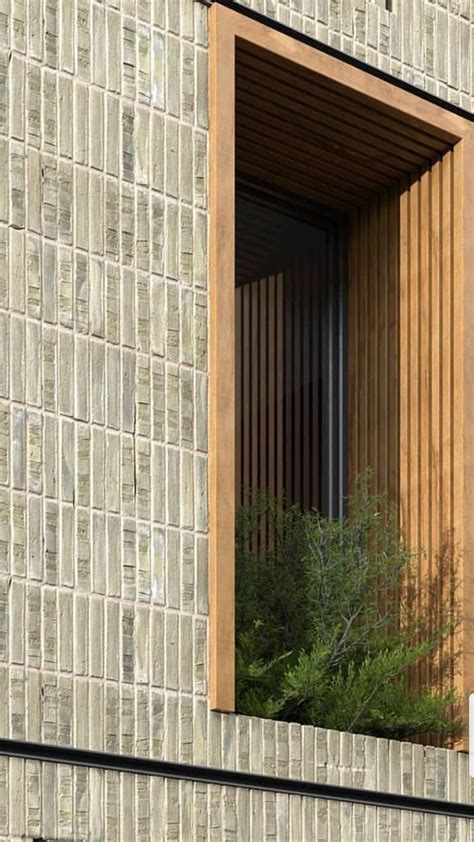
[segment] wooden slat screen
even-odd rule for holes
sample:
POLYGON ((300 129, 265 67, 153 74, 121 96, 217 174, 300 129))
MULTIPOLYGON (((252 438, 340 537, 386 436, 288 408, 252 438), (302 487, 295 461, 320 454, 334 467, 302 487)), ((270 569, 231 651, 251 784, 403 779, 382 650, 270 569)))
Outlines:
MULTIPOLYGON (((399 502, 402 527, 408 546, 420 552, 413 592, 418 609, 423 612, 428 603, 434 627, 446 621, 460 565, 461 528, 458 515, 462 508, 462 441, 460 324, 461 272, 456 270, 456 236, 455 151, 450 151, 418 174, 379 194, 352 214, 349 229, 348 317, 349 473, 352 477, 365 466, 372 467, 377 487, 399 502)), ((423 664, 415 680, 428 678, 435 687, 457 684, 454 653, 459 641, 454 631, 447 652, 441 653, 437 662, 423 664)))
POLYGON ((399 366, 399 342, 400 326, 399 303, 400 292, 399 271, 399 190, 395 187, 382 192, 351 214, 349 226, 348 317, 348 467, 350 479, 370 466, 378 490, 389 493, 394 500, 398 498, 400 463, 399 438, 399 366))

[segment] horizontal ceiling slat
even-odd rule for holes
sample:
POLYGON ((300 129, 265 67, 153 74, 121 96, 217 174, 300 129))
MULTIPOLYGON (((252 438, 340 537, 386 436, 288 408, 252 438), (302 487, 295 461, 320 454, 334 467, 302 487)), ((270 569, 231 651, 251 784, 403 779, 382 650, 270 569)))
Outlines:
POLYGON ((253 78, 244 78, 237 73, 236 83, 237 109, 240 97, 247 102, 253 102, 257 108, 259 103, 270 103, 283 109, 287 120, 297 125, 302 125, 309 128, 317 126, 318 131, 334 141, 340 148, 349 150, 356 149, 368 160, 379 159, 389 162, 401 172, 420 166, 426 159, 427 155, 421 155, 398 145, 396 134, 391 141, 375 134, 367 128, 363 129, 355 125, 349 125, 344 122, 343 115, 334 116, 326 111, 317 109, 290 87, 281 86, 276 81, 268 88, 257 75, 253 78))
POLYGON ((369 97, 360 95, 331 80, 305 70, 289 60, 284 60, 254 45, 238 42, 236 65, 236 166, 238 172, 249 180, 258 179, 266 184, 326 206, 335 211, 345 211, 365 200, 375 192, 408 176, 418 177, 425 165, 438 159, 449 147, 447 132, 427 129, 421 121, 401 119, 388 107, 374 106, 369 97))
POLYGON ((409 148, 426 158, 445 151, 447 145, 445 141, 431 134, 418 130, 403 122, 375 110, 373 106, 368 106, 355 102, 346 95, 329 88, 318 80, 301 72, 294 65, 282 68, 273 56, 263 58, 248 52, 244 49, 238 50, 236 69, 237 74, 244 78, 257 77, 262 85, 273 87, 277 82, 289 87, 300 95, 305 94, 318 110, 322 108, 339 118, 344 114, 344 122, 353 123, 363 129, 365 128, 389 140, 396 138, 397 145, 409 148))
POLYGON ((274 127, 285 126, 292 132, 293 141, 289 152, 297 151, 300 136, 314 145, 314 154, 318 153, 320 157, 327 156, 332 161, 340 160, 342 164, 348 165, 354 162, 364 168, 366 172, 371 172, 379 177, 384 185, 387 179, 395 180, 414 168, 393 160, 389 153, 379 153, 361 143, 348 144, 337 131, 328 129, 311 119, 311 115, 289 113, 284 103, 247 95, 237 100, 236 107, 236 131, 238 135, 240 120, 247 119, 252 126, 252 114, 255 115, 255 123, 267 122, 267 131, 271 132, 274 127))
POLYGON ((277 127, 267 123, 258 119, 257 115, 253 118, 244 117, 240 108, 237 134, 240 139, 244 139, 248 142, 256 141, 260 144, 264 141, 288 154, 288 150, 291 146, 293 158, 298 157, 299 161, 303 162, 314 171, 320 169, 327 174, 334 174, 338 181, 345 179, 346 185, 349 180, 354 185, 370 191, 376 190, 380 185, 380 178, 368 172, 367 168, 353 161, 347 163, 338 156, 325 153, 323 162, 320 161, 318 148, 299 137, 295 140, 290 130, 285 129, 285 125, 277 127))
MULTIPOLYGON (((253 177, 265 181, 265 176, 268 183, 276 188, 311 201, 318 202, 340 212, 344 212, 348 209, 346 204, 342 201, 337 199, 332 195, 326 194, 322 191, 317 191, 304 185, 288 176, 286 172, 264 172, 260 163, 250 163, 248 160, 244 162, 239 162, 239 172, 248 177, 253 177)), ((358 204, 355 200, 352 204, 358 204)))
POLYGON ((288 156, 288 151, 280 147, 276 147, 260 138, 258 144, 251 146, 251 132, 248 138, 243 134, 237 138, 236 149, 240 161, 243 162, 248 159, 254 160, 261 156, 264 160, 261 169, 267 169, 271 165, 280 166, 290 171, 306 184, 323 189, 328 188, 341 198, 350 198, 357 194, 361 199, 369 197, 374 191, 360 186, 356 183, 352 183, 324 169, 324 162, 319 162, 316 157, 313 165, 295 155, 288 156))
POLYGON ((393 167, 390 163, 374 158, 370 158, 370 167, 367 163, 367 155, 360 154, 357 150, 337 148, 335 143, 329 141, 325 135, 312 133, 298 125, 296 132, 293 123, 285 120, 283 110, 276 111, 270 103, 249 104, 239 103, 236 114, 236 135, 239 136, 242 130, 254 131, 255 136, 265 133, 282 142, 288 154, 297 157, 301 151, 310 154, 311 161, 317 158, 326 162, 337 169, 341 179, 348 183, 352 183, 354 175, 365 178, 374 189, 394 181, 400 177, 401 171, 393 167))
POLYGON ((428 125, 414 114, 410 115, 405 113, 398 118, 396 109, 392 105, 388 96, 386 103, 378 101, 376 108, 369 95, 364 94, 351 89, 350 92, 340 83, 306 69, 288 59, 284 59, 256 45, 246 41, 238 40, 237 51, 237 62, 244 53, 257 59, 262 59, 270 65, 283 68, 291 77, 296 79, 300 77, 312 82, 316 80, 320 89, 343 97, 351 103, 394 121, 400 126, 401 134, 405 126, 426 139, 431 138, 433 149, 439 148, 439 143, 444 144, 445 150, 458 140, 452 133, 438 126, 435 128, 428 125))
MULTIPOLYGON (((432 147, 421 143, 407 142, 403 135, 380 126, 373 120, 358 117, 320 97, 302 92, 291 85, 265 76, 258 76, 258 86, 263 96, 270 95, 291 101, 291 110, 303 109, 322 125, 333 128, 337 127, 342 136, 365 142, 370 146, 382 150, 390 149, 398 160, 413 163, 432 157, 440 152, 432 147)), ((250 68, 244 72, 240 67, 237 71, 237 83, 238 89, 247 91, 255 79, 255 75, 250 68)))

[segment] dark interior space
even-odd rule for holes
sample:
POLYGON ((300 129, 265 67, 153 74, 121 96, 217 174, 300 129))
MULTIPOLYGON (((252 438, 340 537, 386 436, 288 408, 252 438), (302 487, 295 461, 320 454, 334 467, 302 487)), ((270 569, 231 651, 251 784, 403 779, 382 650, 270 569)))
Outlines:
POLYGON ((326 214, 310 202, 238 183, 236 221, 236 383, 238 500, 250 489, 267 489, 290 504, 298 504, 305 509, 313 508, 333 517, 341 511, 344 482, 344 285, 346 250, 343 218, 326 214))

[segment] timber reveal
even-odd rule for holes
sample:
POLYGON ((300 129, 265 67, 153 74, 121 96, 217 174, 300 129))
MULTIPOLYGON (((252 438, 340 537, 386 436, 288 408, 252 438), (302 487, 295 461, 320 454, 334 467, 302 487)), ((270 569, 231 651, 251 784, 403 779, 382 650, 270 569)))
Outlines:
POLYGON ((474 499, 473 425, 464 423, 474 411, 469 371, 473 371, 474 297, 464 294, 473 261, 472 213, 474 198, 472 166, 473 126, 469 120, 255 20, 216 3, 210 11, 211 174, 210 307, 210 702, 212 709, 234 710, 234 521, 240 486, 249 478, 288 486, 297 501, 329 500, 328 477, 337 477, 336 506, 344 483, 344 461, 349 479, 368 465, 374 470, 377 487, 399 500, 402 523, 409 545, 424 549, 419 575, 435 576, 436 563, 442 558, 445 588, 457 586, 464 620, 451 639, 450 652, 462 650, 461 669, 436 670, 428 677, 436 685, 456 684, 463 693, 472 689, 474 645, 474 578, 471 568, 474 518, 469 519, 469 499, 474 499), (309 349, 316 317, 340 337, 339 346, 326 345, 311 371, 304 371, 304 342, 309 349), (298 438, 307 435, 311 450, 307 474, 278 456, 279 423, 294 452, 298 438), (307 324, 298 318, 299 343, 278 347, 278 335, 307 296, 318 299, 307 324), (290 368, 291 413, 278 404, 278 379, 290 368), (332 470, 326 470, 325 489, 314 492, 314 476, 325 475, 317 459, 329 449, 332 470), (312 225, 313 254, 296 219, 312 225), (282 237, 270 237, 279 229, 275 213, 288 219, 282 237), (291 303, 279 317, 285 284, 291 303), (339 273, 328 269, 330 252, 339 262, 339 273), (267 383, 264 390, 256 382, 255 369, 267 383), (324 368, 328 353, 333 366, 330 377, 324 368), (315 417, 325 433, 309 428, 315 417), (325 307, 331 296, 336 308, 325 307), (246 385, 249 368, 255 375, 246 385))

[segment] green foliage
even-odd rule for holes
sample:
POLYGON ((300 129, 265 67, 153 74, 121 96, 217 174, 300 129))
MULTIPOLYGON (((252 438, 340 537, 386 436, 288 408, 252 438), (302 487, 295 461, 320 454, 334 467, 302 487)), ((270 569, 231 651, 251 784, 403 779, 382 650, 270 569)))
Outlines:
POLYGON ((452 713, 457 700, 453 692, 435 692, 431 689, 437 666, 440 670, 447 637, 456 620, 452 597, 441 577, 431 574, 431 589, 425 588, 426 600, 420 606, 419 574, 416 589, 411 589, 420 556, 405 549, 394 511, 383 496, 370 494, 370 474, 361 475, 354 494, 349 498, 346 517, 338 520, 286 506, 263 492, 250 494, 251 502, 240 509, 237 526, 237 690, 239 712, 335 729, 403 739, 423 732, 451 739, 460 732, 461 723, 452 713), (449 602, 449 611, 443 610, 443 601, 449 602))

